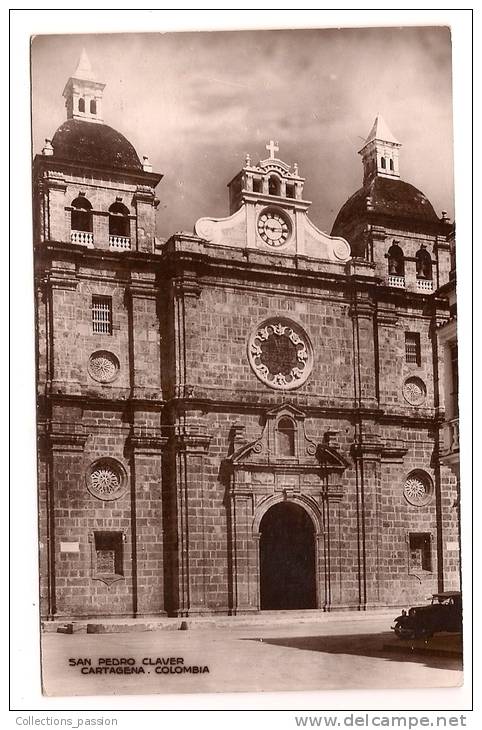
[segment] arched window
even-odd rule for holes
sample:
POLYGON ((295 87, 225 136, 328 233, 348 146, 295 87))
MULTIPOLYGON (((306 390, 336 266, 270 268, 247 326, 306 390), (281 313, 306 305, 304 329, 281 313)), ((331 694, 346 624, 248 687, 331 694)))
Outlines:
POLYGON ((84 113, 85 111, 85 99, 83 98, 79 98, 78 103, 78 111, 84 113))
POLYGON ((431 257, 429 253, 425 248, 422 248, 417 251, 416 256, 416 268, 417 278, 421 279, 425 279, 432 280, 432 264, 431 257))
POLYGON ((91 100, 90 103, 90 113, 95 115, 97 110, 96 106, 96 102, 95 100, 91 100))
POLYGON ((381 160, 381 165, 382 169, 385 169, 386 167, 386 161, 384 157, 382 157, 381 160))
POLYGON ((389 166, 391 171, 394 171, 394 166, 393 159, 390 158, 389 162, 389 166))
POLYGON ((396 244, 392 244, 388 252, 388 271, 389 275, 396 276, 404 276, 404 257, 402 249, 396 244))
POLYGON ((75 231, 92 232, 92 205, 85 196, 80 195, 72 202, 71 221, 71 229, 75 231))
POLYGON ((287 457, 296 455, 295 448, 295 437, 296 433, 295 426, 292 420, 288 417, 284 417, 279 420, 277 427, 276 436, 277 443, 276 443, 278 455, 287 457))
POLYGON ((268 190, 270 195, 274 195, 279 196, 280 194, 280 182, 279 178, 273 175, 269 177, 269 185, 268 190))
POLYGON ((129 212, 128 207, 117 201, 109 207, 109 235, 112 236, 130 237, 130 231, 129 212))

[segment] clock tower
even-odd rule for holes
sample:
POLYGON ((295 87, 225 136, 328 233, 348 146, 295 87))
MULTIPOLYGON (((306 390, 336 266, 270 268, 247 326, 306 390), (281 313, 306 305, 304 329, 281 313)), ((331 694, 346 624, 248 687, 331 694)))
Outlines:
POLYGON ((350 247, 344 238, 331 237, 319 230, 307 217, 307 211, 312 202, 303 198, 304 178, 300 176, 297 163, 290 165, 275 156, 279 149, 278 143, 271 140, 266 146, 269 156, 255 164, 247 153, 243 169, 228 183, 230 210, 230 216, 222 219, 202 218, 196 223, 195 230, 196 234, 212 243, 229 240, 229 244, 248 249, 257 249, 266 253, 275 251, 281 255, 303 255, 343 262, 350 258, 350 247))

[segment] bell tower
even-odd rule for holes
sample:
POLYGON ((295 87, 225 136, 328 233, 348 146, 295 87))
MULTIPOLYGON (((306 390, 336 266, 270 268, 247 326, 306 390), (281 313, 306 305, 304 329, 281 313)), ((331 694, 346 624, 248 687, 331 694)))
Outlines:
POLYGON ((396 178, 400 178, 399 165, 399 151, 401 144, 394 136, 382 116, 378 113, 371 130, 364 144, 359 153, 362 157, 364 169, 364 175, 363 184, 365 185, 371 182, 375 177, 396 178))
POLYGON ((243 169, 228 183, 230 214, 229 218, 201 218, 196 222, 195 232, 199 237, 216 244, 240 247, 246 249, 256 249, 267 254, 275 253, 284 256, 309 256, 338 263, 347 261, 350 256, 349 244, 342 238, 332 238, 315 227, 306 214, 312 202, 303 199, 304 178, 300 176, 297 162, 291 166, 274 155, 279 149, 278 143, 271 140, 266 146, 269 156, 255 164, 247 153, 243 169))
POLYGON ((278 143, 271 140, 265 147, 269 153, 269 157, 260 161, 258 165, 252 163, 250 155, 246 154, 245 165, 228 185, 229 191, 230 214, 235 213, 243 204, 253 202, 265 197, 267 202, 289 203, 294 200, 302 201, 303 195, 304 178, 300 177, 297 162, 291 167, 280 159, 274 156, 279 150, 278 143))
POLYGON ((63 94, 66 100, 67 118, 99 123, 103 123, 102 112, 102 97, 105 84, 97 80, 93 71, 85 49, 82 49, 81 55, 76 69, 73 74, 68 80, 64 89, 63 94))

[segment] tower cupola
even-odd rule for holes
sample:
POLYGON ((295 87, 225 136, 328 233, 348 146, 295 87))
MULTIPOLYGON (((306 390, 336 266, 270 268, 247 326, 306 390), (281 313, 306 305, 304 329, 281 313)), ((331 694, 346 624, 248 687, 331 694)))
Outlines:
POLYGON ((382 116, 378 114, 368 136, 359 152, 362 157, 364 169, 364 175, 363 184, 365 185, 377 177, 394 178, 400 178, 399 163, 399 150, 402 145, 394 136, 382 116))
POLYGON ((268 202, 277 200, 279 202, 296 200, 303 201, 303 194, 304 178, 300 177, 297 162, 292 167, 275 156, 279 149, 278 143, 271 140, 265 147, 269 153, 269 157, 260 161, 257 165, 253 163, 249 154, 246 155, 245 164, 243 168, 228 185, 230 198, 230 212, 232 213, 247 201, 263 198, 268 202))
POLYGON ((83 49, 76 69, 73 74, 68 80, 64 89, 63 94, 66 100, 67 119, 75 119, 97 123, 103 123, 102 112, 102 97, 105 84, 97 80, 93 71, 85 49, 83 49))

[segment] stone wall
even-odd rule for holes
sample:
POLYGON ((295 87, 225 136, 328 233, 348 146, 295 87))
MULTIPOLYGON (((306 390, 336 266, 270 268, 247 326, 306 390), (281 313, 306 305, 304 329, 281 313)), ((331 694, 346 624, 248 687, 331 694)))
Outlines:
POLYGON ((436 371, 432 332, 437 308, 426 296, 392 294, 377 285, 372 267, 347 268, 346 275, 320 265, 297 270, 290 258, 258 255, 248 270, 242 254, 218 247, 215 253, 193 237, 179 237, 174 250, 166 245, 164 255, 140 257, 48 243, 38 261, 39 414, 42 433, 39 476, 42 589, 42 611, 45 616, 147 615, 250 611, 259 609, 259 527, 262 514, 283 499, 304 507, 315 525, 318 607, 327 610, 401 604, 420 599, 440 587, 456 587, 458 562, 457 542, 456 483, 446 468, 438 466, 436 371), (298 324, 310 339, 313 356, 312 373, 298 389, 268 388, 253 371, 248 358, 249 335, 268 318, 298 324), (265 465, 248 446, 260 442, 273 409, 293 407, 293 421, 315 448, 286 460, 272 448, 265 465), (117 533, 122 541, 122 574, 106 581, 97 569, 96 534, 117 533), (89 477, 98 463, 118 469, 124 486, 114 500, 93 494, 89 477), (92 332, 92 295, 112 297, 112 335, 92 332), (97 351, 111 352, 119 363, 116 377, 106 382, 92 377, 88 359, 97 351), (432 493, 426 504, 411 505, 404 495, 404 482, 413 472, 425 474, 432 493), (431 536, 430 566, 414 572, 410 556, 410 533, 431 536), (411 405, 403 395, 403 383, 410 376, 424 381, 427 393, 421 403, 411 405), (420 333, 421 365, 405 363, 405 332, 420 333))

